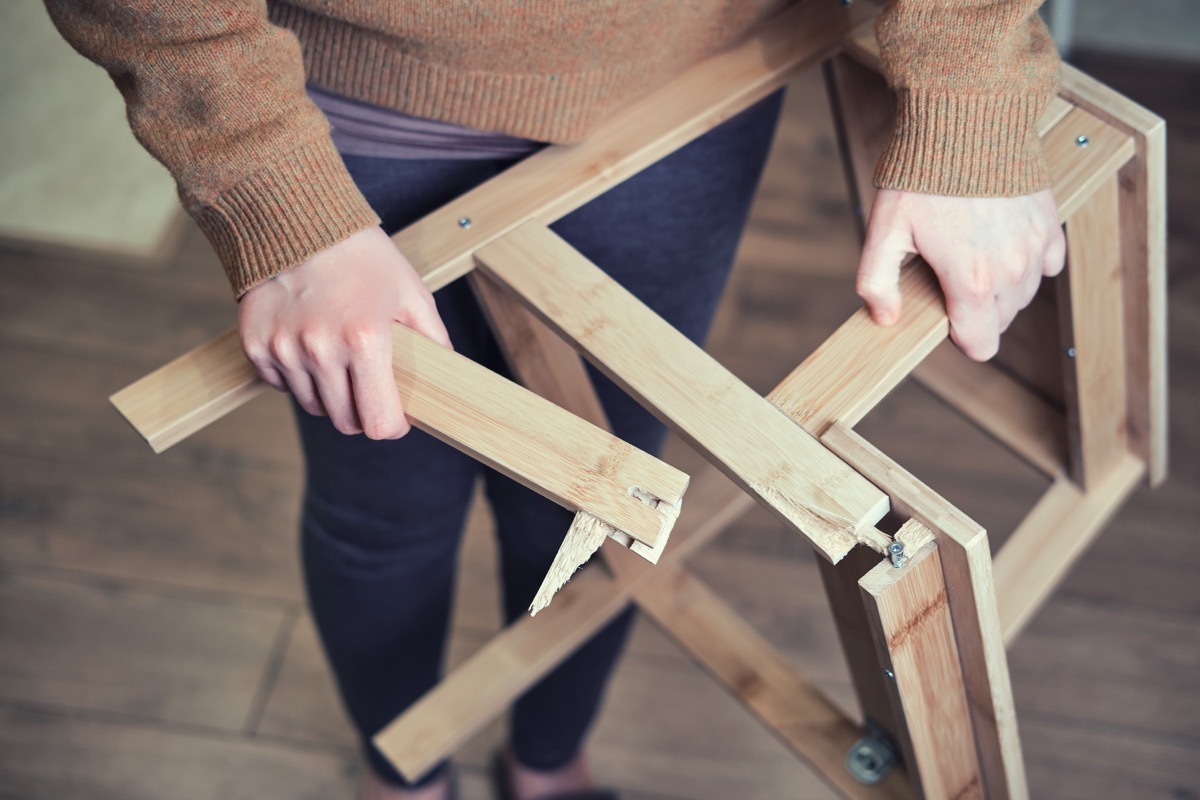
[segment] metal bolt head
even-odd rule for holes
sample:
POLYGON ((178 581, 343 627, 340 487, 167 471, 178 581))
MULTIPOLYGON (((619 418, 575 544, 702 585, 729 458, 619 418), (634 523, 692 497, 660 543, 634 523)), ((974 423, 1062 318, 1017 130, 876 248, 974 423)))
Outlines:
POLYGON ((880 737, 869 732, 854 744, 847 754, 845 762, 849 772, 857 781, 865 785, 875 785, 882 781, 889 773, 897 761, 896 753, 889 743, 880 737))
POLYGON ((466 229, 470 228, 472 224, 472 220, 468 217, 462 217, 458 220, 458 224, 461 229, 466 229))
POLYGON ((897 568, 901 565, 904 555, 905 548, 901 542, 893 541, 888 547, 888 554, 890 555, 892 566, 897 568))
POLYGON ((1065 353, 1068 359, 1072 359, 1076 358, 1077 352, 1075 347, 1067 347, 1065 353))
POLYGON ((1084 135, 1081 135, 1076 138, 1075 142, 1077 146, 1082 148, 1087 146, 1091 143, 1088 137, 1084 135))
POLYGON ((895 676, 893 671, 887 668, 884 668, 883 671, 884 676, 888 679, 894 679, 895 676))

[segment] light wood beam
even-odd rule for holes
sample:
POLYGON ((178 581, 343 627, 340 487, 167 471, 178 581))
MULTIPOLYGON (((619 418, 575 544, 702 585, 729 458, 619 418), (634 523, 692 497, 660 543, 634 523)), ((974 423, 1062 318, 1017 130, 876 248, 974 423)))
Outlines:
POLYGON ((673 526, 688 480, 688 476, 453 351, 436 344, 408 328, 397 325, 393 329, 393 367, 406 413, 418 427, 561 505, 585 512, 651 546, 673 526), (646 501, 648 497, 667 506, 662 508, 646 501))
POLYGON ((908 557, 898 569, 885 560, 860 580, 868 614, 873 620, 877 647, 888 670, 903 712, 909 747, 907 762, 911 777, 917 777, 925 798, 974 798, 979 800, 987 796, 979 769, 964 683, 963 669, 959 659, 937 544, 931 543, 908 557))
POLYGON ((1073 478, 1087 490, 1102 480, 1127 450, 1123 284, 1122 279, 1117 176, 1112 174, 1067 223, 1068 263, 1063 280, 1068 290, 1060 293, 1060 320, 1066 345, 1064 373, 1066 384, 1067 427, 1073 478))
POLYGON ((836 563, 860 540, 879 546, 874 525, 888 509, 883 494, 855 474, 757 394, 546 227, 529 222, 476 253, 480 268, 518 296, 545 322, 568 339, 598 367, 784 521, 808 537, 822 555, 836 563))

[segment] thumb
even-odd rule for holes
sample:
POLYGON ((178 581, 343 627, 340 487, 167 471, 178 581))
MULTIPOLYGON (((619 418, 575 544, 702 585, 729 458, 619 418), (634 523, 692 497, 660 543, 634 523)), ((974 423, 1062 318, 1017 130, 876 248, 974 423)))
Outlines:
POLYGON ((873 236, 869 232, 861 255, 856 280, 856 292, 866 303, 875 322, 883 326, 891 326, 900 319, 902 302, 898 284, 901 264, 911 253, 893 237, 873 236))

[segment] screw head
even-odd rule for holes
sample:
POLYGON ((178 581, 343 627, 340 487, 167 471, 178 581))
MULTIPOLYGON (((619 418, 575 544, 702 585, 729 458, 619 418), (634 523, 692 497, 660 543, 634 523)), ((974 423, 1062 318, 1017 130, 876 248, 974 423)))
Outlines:
POLYGON ((466 229, 470 228, 472 224, 472 220, 468 217, 462 217, 458 220, 458 224, 461 229, 466 229))
POLYGON ((888 547, 888 552, 894 555, 902 554, 904 551, 904 546, 902 543, 893 541, 888 547))
POLYGON ((1076 145, 1082 148, 1087 146, 1091 143, 1088 137, 1084 135, 1079 135, 1075 141, 1076 145))
POLYGON ((1077 352, 1075 347, 1068 347, 1066 350, 1066 356, 1071 359, 1076 358, 1077 352))
POLYGON ((892 670, 885 668, 884 667, 883 672, 884 676, 888 679, 894 679, 895 676, 892 670))

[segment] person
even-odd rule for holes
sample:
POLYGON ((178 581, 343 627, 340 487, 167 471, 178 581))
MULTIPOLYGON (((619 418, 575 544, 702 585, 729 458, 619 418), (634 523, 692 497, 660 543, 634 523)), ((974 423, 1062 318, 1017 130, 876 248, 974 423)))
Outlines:
MULTIPOLYGON (((481 473, 498 526, 506 619, 523 614, 567 528, 569 514, 410 427, 391 376, 389 327, 396 321, 503 372, 503 361, 470 293, 458 281, 433 297, 388 236, 548 143, 578 142, 614 106, 740 38, 786 3, 740 0, 570 2, 566 0, 395 3, 360 0, 45 0, 54 22, 73 47, 107 69, 126 100, 131 127, 150 152, 172 171, 184 205, 218 252, 239 302, 242 348, 265 382, 293 397, 307 464, 301 540, 309 602, 339 689, 364 745, 369 798, 443 798, 452 790, 445 764, 411 784, 370 744, 370 737, 434 683, 441 667, 460 530, 473 487, 481 473)), ((900 262, 914 251, 931 263, 945 293, 953 340, 973 359, 991 358, 1003 330, 1031 299, 1042 277, 1061 270, 1065 246, 1034 124, 1057 85, 1058 58, 1036 11, 1039 0, 892 0, 877 23, 884 68, 898 98, 897 123, 876 174, 877 194, 858 271, 857 288, 879 325, 895 324, 902 312, 897 285, 900 262)), ((779 104, 778 95, 761 102, 556 223, 555 230, 693 340, 702 340, 719 298, 771 139, 779 104)), ((631 622, 627 611, 522 698, 513 711, 500 789, 521 800, 612 797, 593 788, 582 745, 631 622)), ((616 434, 651 453, 663 442, 662 426, 604 378, 592 375, 616 434)))

